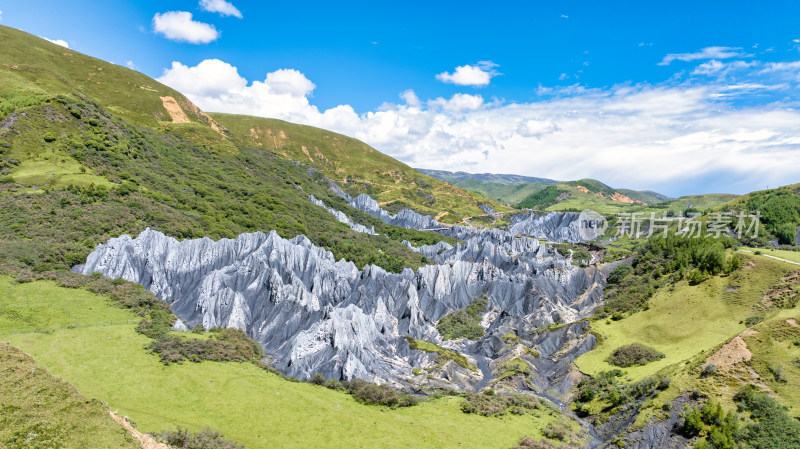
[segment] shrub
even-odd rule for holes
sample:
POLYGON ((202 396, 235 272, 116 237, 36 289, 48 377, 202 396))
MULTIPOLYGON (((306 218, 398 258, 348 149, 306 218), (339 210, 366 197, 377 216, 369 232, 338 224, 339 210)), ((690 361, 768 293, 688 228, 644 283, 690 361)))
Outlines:
POLYGON ((248 336, 241 330, 233 328, 222 328, 216 327, 211 329, 212 337, 208 339, 188 338, 183 336, 169 335, 162 336, 151 343, 149 349, 160 356, 161 360, 164 364, 179 363, 185 360, 196 362, 205 361, 227 361, 238 362, 257 361, 264 355, 260 344, 248 336))
POLYGON ((550 423, 542 429, 542 434, 546 437, 555 440, 563 441, 566 440, 569 433, 569 429, 565 425, 558 423, 550 423))
POLYGON ((370 405, 380 405, 393 408, 398 407, 407 407, 417 405, 418 402, 416 398, 405 393, 399 392, 387 385, 379 385, 359 379, 356 379, 348 382, 343 383, 348 392, 359 402, 370 405))
POLYGON ((713 363, 707 363, 703 368, 701 372, 701 377, 707 377, 712 375, 716 373, 717 369, 717 366, 713 363))
POLYGON ((619 283, 619 282, 633 271, 632 267, 628 265, 620 265, 611 270, 606 281, 610 284, 615 284, 619 283))
POLYGON ((446 339, 456 339, 460 338, 475 339, 482 337, 484 334, 484 330, 480 323, 480 314, 486 308, 488 301, 485 297, 475 301, 465 309, 460 309, 446 315, 440 319, 436 326, 441 335, 446 339))
POLYGON ((152 436, 162 441, 171 447, 178 449, 244 449, 245 446, 227 439, 219 432, 208 429, 203 430, 197 433, 193 433, 186 429, 179 428, 175 431, 166 431, 152 436))
POLYGON ((490 417, 498 417, 503 416, 510 412, 517 415, 528 413, 542 407, 539 400, 535 397, 530 395, 515 393, 507 395, 496 395, 492 389, 488 389, 485 393, 466 393, 464 400, 461 404, 460 408, 464 413, 473 414, 490 417))
POLYGON ((621 367, 628 367, 638 365, 644 365, 651 362, 665 357, 664 354, 650 347, 640 343, 634 343, 616 348, 607 359, 610 364, 621 367))

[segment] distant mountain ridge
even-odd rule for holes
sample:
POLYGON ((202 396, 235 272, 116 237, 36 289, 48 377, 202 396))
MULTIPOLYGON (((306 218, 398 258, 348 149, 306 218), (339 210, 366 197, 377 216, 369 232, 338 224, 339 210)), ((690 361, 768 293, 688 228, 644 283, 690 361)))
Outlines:
MULTIPOLYGON (((479 193, 502 202, 519 205, 523 207, 550 207, 563 200, 570 197, 574 199, 591 195, 597 197, 602 202, 607 200, 610 204, 622 204, 651 205, 671 200, 674 198, 649 190, 640 191, 629 189, 615 189, 600 181, 587 178, 574 181, 559 181, 551 179, 510 174, 493 174, 489 173, 473 174, 461 171, 455 172, 417 168, 420 172, 445 181, 462 188, 479 193), (542 193, 546 188, 547 192, 542 193)), ((591 199, 590 203, 597 203, 596 199, 591 199)), ((570 207, 575 204, 572 200, 570 207)))
POLYGON ((461 171, 453 172, 442 170, 416 168, 416 170, 422 173, 448 182, 474 180, 482 182, 504 184, 512 185, 516 184, 535 183, 554 184, 560 182, 552 179, 509 174, 502 174, 484 173, 474 174, 461 171))

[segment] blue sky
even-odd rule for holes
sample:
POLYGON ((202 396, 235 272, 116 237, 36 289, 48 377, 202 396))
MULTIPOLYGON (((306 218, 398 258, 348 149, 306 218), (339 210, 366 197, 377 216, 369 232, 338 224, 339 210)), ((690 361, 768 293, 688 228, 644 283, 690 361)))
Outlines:
POLYGON ((673 195, 697 192, 726 191, 735 193, 800 181, 800 115, 796 111, 800 62, 800 3, 785 1, 758 2, 618 2, 576 1, 554 2, 511 1, 499 2, 291 2, 202 0, 161 2, 0 1, 0 23, 64 42, 72 49, 119 64, 127 64, 182 91, 205 110, 271 116, 332 129, 358 138, 414 166, 480 172, 507 172, 560 179, 594 177, 618 187, 651 188, 673 195))

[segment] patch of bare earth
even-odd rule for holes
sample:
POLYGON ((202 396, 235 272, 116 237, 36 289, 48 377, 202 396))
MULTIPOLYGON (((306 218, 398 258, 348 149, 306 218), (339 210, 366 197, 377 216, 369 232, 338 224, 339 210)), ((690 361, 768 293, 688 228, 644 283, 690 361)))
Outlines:
POLYGON ((188 117, 180 106, 174 98, 170 96, 162 96, 160 98, 164 107, 170 115, 173 123, 189 123, 190 121, 188 117))
POLYGON ((749 361, 753 355, 749 350, 746 343, 740 334, 724 345, 707 359, 708 363, 712 363, 721 369, 729 368, 738 363, 749 361))
POLYGON ((794 327, 800 327, 800 326, 797 321, 793 318, 790 318, 785 321, 788 323, 788 324, 794 327))

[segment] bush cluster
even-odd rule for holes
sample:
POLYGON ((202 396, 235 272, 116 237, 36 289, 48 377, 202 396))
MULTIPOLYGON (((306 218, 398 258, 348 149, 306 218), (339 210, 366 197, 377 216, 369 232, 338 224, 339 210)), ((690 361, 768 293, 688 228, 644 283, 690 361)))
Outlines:
POLYGON ((160 356, 161 361, 165 364, 178 363, 187 360, 192 362, 209 361, 218 361, 243 362, 256 361, 263 357, 263 352, 260 345, 241 330, 234 328, 213 327, 210 331, 211 335, 209 339, 192 338, 176 335, 167 335, 150 342, 149 349, 160 356))
POLYGON ((489 394, 485 393, 466 393, 460 407, 464 413, 475 414, 483 416, 497 417, 505 415, 509 413, 518 415, 522 415, 532 413, 536 410, 543 410, 545 407, 538 398, 531 395, 516 393, 505 395, 496 395, 489 389, 489 394))
POLYGON ((664 376, 654 377, 648 377, 637 382, 629 383, 624 383, 619 380, 625 373, 617 368, 610 371, 600 372, 597 376, 584 379, 578 384, 573 407, 579 416, 588 416, 587 404, 593 401, 607 402, 609 410, 634 401, 657 395, 659 391, 667 389, 670 384, 670 379, 664 376))
POLYGON ((612 351, 607 360, 610 364, 621 367, 627 367, 639 365, 644 365, 651 362, 665 357, 664 354, 650 347, 640 343, 634 343, 622 346, 612 351))
POLYGON ((328 380, 318 372, 307 382, 326 387, 330 389, 344 391, 350 394, 359 402, 363 404, 384 406, 392 408, 413 406, 418 404, 418 399, 415 397, 397 390, 388 385, 384 384, 380 385, 359 379, 355 379, 351 381, 328 380))
POLYGON ((436 326, 441 335, 446 339, 457 339, 461 338, 474 339, 481 338, 484 334, 484 329, 480 324, 481 319, 480 315, 485 309, 488 302, 487 298, 482 298, 475 301, 466 308, 457 310, 441 318, 436 326))
POLYGON ((176 449, 245 449, 244 445, 235 442, 227 439, 220 432, 206 429, 196 433, 179 427, 176 431, 165 431, 160 433, 152 434, 155 438, 176 449))

